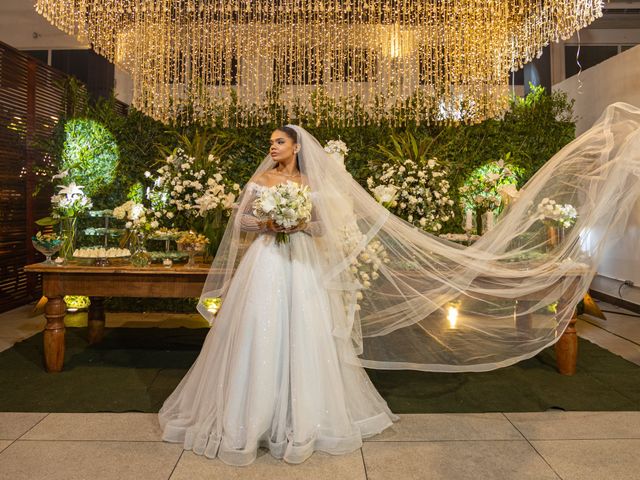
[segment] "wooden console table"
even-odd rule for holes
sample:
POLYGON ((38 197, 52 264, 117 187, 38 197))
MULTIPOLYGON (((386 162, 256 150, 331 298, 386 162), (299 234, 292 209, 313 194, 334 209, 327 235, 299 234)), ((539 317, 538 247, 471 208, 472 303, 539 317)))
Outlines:
POLYGON ((48 299, 45 310, 46 325, 44 331, 44 348, 45 364, 47 372, 60 372, 63 368, 65 348, 65 330, 64 319, 66 312, 66 305, 62 298, 66 295, 82 295, 89 296, 91 301, 88 317, 89 342, 92 344, 100 342, 104 333, 105 318, 102 297, 156 297, 175 298, 200 297, 209 269, 209 265, 199 265, 193 268, 186 268, 181 265, 166 268, 161 265, 152 265, 140 268, 126 264, 100 267, 75 264, 57 265, 46 265, 41 263, 25 266, 26 273, 42 273, 43 293, 48 299))
MULTIPOLYGON (((39 263, 25 267, 25 272, 42 274, 43 293, 48 299, 45 309, 46 325, 44 331, 44 348, 45 364, 47 372, 60 372, 63 368, 65 348, 65 330, 64 319, 66 312, 66 306, 62 298, 66 295, 84 295, 90 297, 91 303, 88 316, 88 337, 90 345, 101 341, 104 333, 105 317, 102 297, 155 297, 176 298, 199 297, 209 270, 209 265, 199 265, 194 268, 186 268, 182 265, 166 268, 161 265, 153 265, 141 268, 129 265, 97 266, 85 266, 71 263, 59 266, 39 263)), ((560 339, 555 345, 558 369, 561 374, 574 375, 577 361, 577 338, 575 324, 577 318, 575 314, 560 339)), ((526 315, 522 320, 527 321, 526 315)))

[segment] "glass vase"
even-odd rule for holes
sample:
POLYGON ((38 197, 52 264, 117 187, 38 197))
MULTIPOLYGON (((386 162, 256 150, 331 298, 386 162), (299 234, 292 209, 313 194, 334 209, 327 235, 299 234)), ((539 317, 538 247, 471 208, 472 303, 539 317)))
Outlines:
POLYGON ((59 252, 59 256, 63 258, 67 261, 71 260, 76 247, 77 229, 77 217, 62 217, 60 220, 60 232, 63 238, 62 246, 59 252))
POLYGON ((133 266, 140 267, 147 267, 151 262, 151 255, 147 251, 145 245, 145 235, 143 232, 135 231, 131 233, 130 246, 131 253, 130 262, 133 266))
POLYGON ((547 247, 548 251, 556 249, 564 240, 565 234, 565 230, 563 227, 556 225, 547 225, 547 247))

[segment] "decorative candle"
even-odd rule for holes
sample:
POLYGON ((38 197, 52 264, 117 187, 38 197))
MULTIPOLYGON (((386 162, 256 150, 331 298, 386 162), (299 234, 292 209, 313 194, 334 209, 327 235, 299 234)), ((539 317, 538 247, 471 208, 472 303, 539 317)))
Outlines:
POLYGON ((494 226, 494 216, 492 211, 491 210, 486 212, 486 231, 490 231, 494 226))
POLYGON ((472 211, 468 208, 465 213, 465 222, 464 229, 465 231, 469 231, 473 229, 472 220, 473 220, 472 215, 472 211))

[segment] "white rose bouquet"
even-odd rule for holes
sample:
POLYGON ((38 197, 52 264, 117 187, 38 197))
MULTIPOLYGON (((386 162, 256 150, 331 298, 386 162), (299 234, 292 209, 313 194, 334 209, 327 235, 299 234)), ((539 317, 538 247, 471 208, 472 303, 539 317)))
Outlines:
MULTIPOLYGON (((266 221, 271 220, 277 225, 283 228, 288 229, 295 227, 307 222, 311 219, 312 204, 310 194, 310 188, 306 185, 300 185, 294 182, 288 181, 285 183, 269 187, 262 187, 253 203, 253 214, 261 221, 266 221)), ((287 243, 289 240, 287 232, 277 232, 276 239, 277 243, 287 243)))
POLYGON ((367 184, 377 200, 392 212, 425 231, 437 232, 442 229, 443 223, 454 217, 453 201, 449 195, 450 184, 446 178, 449 174, 447 167, 434 157, 422 162, 417 162, 410 160, 392 164, 386 163, 382 164, 383 172, 376 182, 371 176, 367 180, 367 184))

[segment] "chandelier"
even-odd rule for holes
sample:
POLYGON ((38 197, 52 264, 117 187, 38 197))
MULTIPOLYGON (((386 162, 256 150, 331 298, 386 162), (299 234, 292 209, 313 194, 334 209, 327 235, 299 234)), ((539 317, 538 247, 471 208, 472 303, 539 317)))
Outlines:
POLYGON ((91 44, 96 51, 132 75, 134 87, 132 106, 160 121, 206 122, 246 126, 290 119, 303 110, 325 112, 319 123, 348 125, 387 122, 397 125, 411 122, 458 121, 471 123, 502 114, 508 105, 508 75, 536 57, 547 43, 567 38, 603 14, 601 0, 36 0, 36 11, 61 30, 91 44))

